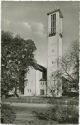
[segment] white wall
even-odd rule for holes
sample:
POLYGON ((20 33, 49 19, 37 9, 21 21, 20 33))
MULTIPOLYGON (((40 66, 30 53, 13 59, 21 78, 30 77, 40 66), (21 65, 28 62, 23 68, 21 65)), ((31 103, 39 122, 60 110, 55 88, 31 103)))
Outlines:
POLYGON ((35 89, 36 79, 35 75, 36 77, 36 70, 34 68, 30 68, 29 72, 24 76, 29 80, 27 81, 25 81, 24 95, 27 96, 31 96, 35 95, 35 89), (31 90, 31 91, 30 92, 30 90, 31 90))
POLYGON ((37 96, 40 95, 40 80, 42 77, 42 72, 41 72, 38 70, 36 70, 36 94, 37 96))
POLYGON ((26 80, 25 82, 24 95, 25 96, 36 96, 40 95, 40 80, 42 77, 42 72, 38 71, 40 70, 35 70, 34 68, 30 68, 29 72, 27 72, 29 73, 25 75, 25 79, 28 79, 28 83, 26 80), (29 91, 30 89, 31 91, 32 92, 29 91))

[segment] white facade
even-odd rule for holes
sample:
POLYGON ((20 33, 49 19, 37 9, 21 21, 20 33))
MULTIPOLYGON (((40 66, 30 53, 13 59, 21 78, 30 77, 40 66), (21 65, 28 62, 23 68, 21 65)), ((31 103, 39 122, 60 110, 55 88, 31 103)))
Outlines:
MULTIPOLYGON (((40 81, 42 78, 42 72, 38 70, 37 70, 34 68, 30 68, 28 73, 26 74, 25 75, 25 83, 24 92, 24 96, 40 96, 41 94, 41 90, 45 91, 44 92, 43 96, 44 95, 46 94, 45 90, 46 92, 46 84, 42 85, 41 86, 41 81, 40 81)), ((45 81, 44 80, 44 82, 45 82, 45 81)))
POLYGON ((35 91, 36 83, 36 73, 35 69, 31 68, 30 68, 29 72, 25 74, 25 81, 24 94, 26 96, 30 96, 35 95, 35 91))
MULTIPOLYGON (((48 69, 47 74, 48 90, 48 95, 51 95, 50 90, 51 88, 49 87, 53 87, 55 89, 55 93, 53 93, 57 96, 61 96, 62 94, 62 81, 57 82, 57 81, 54 80, 56 79, 51 80, 51 76, 54 75, 54 72, 59 70, 61 68, 60 63, 59 64, 61 57, 62 59, 62 16, 60 10, 56 10, 50 13, 48 13, 48 69), (52 24, 54 22, 50 22, 52 21, 52 17, 50 17, 54 15, 56 15, 55 21, 57 21, 53 24, 55 24, 55 33, 52 34, 51 32, 52 24), (60 86, 60 93, 57 89, 57 87, 60 86), (55 83, 57 85, 54 85, 54 81, 55 83), (61 85, 58 85, 59 84, 61 85)), ((53 27, 54 29, 54 26, 53 27)))
POLYGON ((41 72, 38 70, 36 70, 36 96, 39 96, 40 94, 40 80, 42 77, 42 72, 41 72))

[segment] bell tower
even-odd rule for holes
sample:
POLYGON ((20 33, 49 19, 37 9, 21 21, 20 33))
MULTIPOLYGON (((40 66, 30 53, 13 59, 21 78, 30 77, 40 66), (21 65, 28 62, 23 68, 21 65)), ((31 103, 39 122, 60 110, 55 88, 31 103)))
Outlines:
POLYGON ((48 13, 47 12, 48 18, 48 63, 47 78, 47 95, 50 96, 51 96, 52 93, 54 93, 54 96, 58 96, 58 97, 62 95, 62 80, 58 80, 58 83, 57 80, 58 79, 54 78, 54 73, 60 69, 61 67, 59 61, 62 57, 62 22, 63 16, 60 10, 61 9, 56 9, 52 11, 48 13))

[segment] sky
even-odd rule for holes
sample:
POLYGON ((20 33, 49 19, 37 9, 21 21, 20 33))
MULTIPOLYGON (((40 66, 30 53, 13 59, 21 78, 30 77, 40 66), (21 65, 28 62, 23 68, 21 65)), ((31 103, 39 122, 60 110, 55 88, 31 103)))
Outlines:
POLYGON ((22 38, 27 39, 31 39, 34 41, 37 48, 37 49, 35 53, 35 57, 38 63, 46 67, 47 67, 47 60, 48 42, 48 18, 47 14, 48 12, 53 10, 56 8, 60 8, 60 9, 62 13, 64 18, 63 19, 63 53, 64 53, 70 48, 70 44, 77 39, 78 39, 79 33, 79 7, 78 9, 79 2, 73 1, 49 1, 38 1, 32 2, 34 1, 3 1, 1 5, 1 29, 5 31, 9 31, 13 33, 14 34, 19 34, 22 38))

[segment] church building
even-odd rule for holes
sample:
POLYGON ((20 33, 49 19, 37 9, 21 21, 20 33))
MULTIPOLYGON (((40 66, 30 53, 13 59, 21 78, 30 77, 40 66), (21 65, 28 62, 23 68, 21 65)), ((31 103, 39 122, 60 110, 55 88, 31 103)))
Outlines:
POLYGON ((62 57, 62 35, 63 37, 62 32, 62 22, 63 16, 60 10, 61 9, 56 9, 52 11, 48 13, 47 12, 48 20, 48 56, 47 69, 44 67, 38 64, 36 68, 30 68, 29 72, 26 74, 25 75, 25 83, 24 92, 24 96, 51 96, 50 88, 51 90, 53 87, 54 92, 54 96, 58 97, 62 96, 62 80, 60 79, 54 79, 56 78, 51 79, 51 77, 53 77, 54 72, 60 70, 61 66, 60 67, 59 62, 62 57))
POLYGON ((47 83, 47 69, 44 67, 38 64, 36 64, 36 67, 31 67, 30 66, 29 71, 26 75, 25 73, 25 80, 24 85, 25 83, 24 92, 24 96, 46 96, 47 92, 47 87, 46 89, 47 83))

